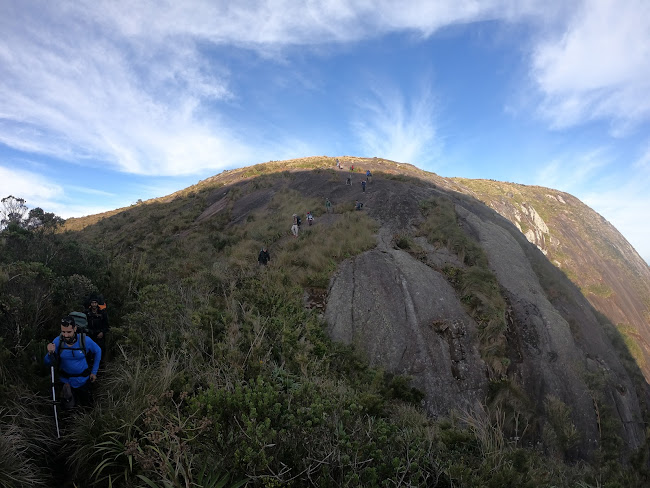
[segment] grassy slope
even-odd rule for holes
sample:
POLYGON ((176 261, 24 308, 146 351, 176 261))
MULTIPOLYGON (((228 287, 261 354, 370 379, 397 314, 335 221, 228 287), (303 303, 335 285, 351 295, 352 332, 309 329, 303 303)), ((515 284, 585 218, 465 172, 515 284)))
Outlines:
MULTIPOLYGON (((253 486, 276 486, 297 475, 297 486, 311 480, 322 486, 373 486, 389 482, 425 486, 437 480, 441 486, 558 486, 595 485, 602 475, 583 465, 563 465, 560 450, 551 459, 504 437, 498 411, 433 422, 408 402, 419 398, 399 380, 362 365, 352 352, 328 342, 316 313, 303 310, 303 288, 323 288, 340 261, 374 245, 374 223, 363 214, 340 208, 327 229, 314 228, 294 240, 287 235, 285 216, 297 208, 318 208, 320 203, 291 190, 292 171, 333 168, 333 158, 308 158, 289 162, 274 162, 224 173, 172 195, 99 216, 71 220, 66 230, 85 229, 78 236, 104 252, 112 288, 107 295, 121 298, 113 311, 122 315, 113 324, 115 337, 119 338, 118 355, 101 396, 101 407, 82 417, 69 434, 70 464, 90 479, 138 484, 137 474, 178 484, 198 482, 205 475, 196 468, 209 460, 213 479, 224 471, 253 477, 253 486), (222 211, 204 222, 195 223, 206 207, 218 202, 224 187, 231 184, 222 211), (272 250, 272 265, 260 273, 253 257, 263 243, 272 250), (241 202, 269 189, 268 202, 247 213, 241 202)), ((462 190, 460 185, 408 165, 355 158, 355 166, 384 172, 394 178, 419 177, 437 185, 462 190)))
MULTIPOLYGON (((596 308, 618 324, 646 377, 650 379, 650 273, 647 266, 620 234, 604 219, 573 196, 547 188, 487 180, 474 180, 458 178, 445 179, 410 165, 374 158, 340 157, 346 170, 353 163, 359 172, 369 168, 395 176, 400 175, 419 178, 448 189, 471 194, 520 226, 523 232, 534 226, 527 218, 516 220, 514 210, 520 210, 524 204, 531 204, 550 229, 542 246, 550 260, 563 270, 568 277, 577 285, 596 308), (557 201, 558 194, 566 203, 557 201)), ((105 235, 128 233, 120 245, 125 249, 142 246, 145 242, 158 240, 153 247, 162 245, 169 237, 189 228, 204 206, 206 197, 213 189, 261 176, 310 169, 332 169, 335 164, 335 157, 316 156, 285 161, 274 161, 223 172, 170 195, 146 201, 130 207, 67 221, 64 230, 79 230, 111 217, 110 223, 92 232, 101 232, 105 235), (132 224, 141 221, 139 209, 145 209, 146 218, 162 226, 154 229, 134 229, 132 224), (196 208, 195 212, 184 213, 189 207, 196 208)))

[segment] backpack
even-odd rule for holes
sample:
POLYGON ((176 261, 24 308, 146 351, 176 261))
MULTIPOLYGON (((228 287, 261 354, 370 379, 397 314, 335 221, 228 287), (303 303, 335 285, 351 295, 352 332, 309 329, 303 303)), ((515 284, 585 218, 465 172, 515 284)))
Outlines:
POLYGON ((297 225, 300 226, 301 224, 301 219, 298 215, 297 220, 297 225))
POLYGON ((73 317, 78 333, 88 334, 88 323, 86 314, 82 312, 71 312, 67 315, 73 317))

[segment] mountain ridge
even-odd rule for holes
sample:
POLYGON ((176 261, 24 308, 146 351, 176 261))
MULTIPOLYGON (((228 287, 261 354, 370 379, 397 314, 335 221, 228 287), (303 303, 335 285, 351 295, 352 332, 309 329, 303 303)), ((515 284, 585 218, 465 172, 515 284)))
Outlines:
MULTIPOLYGON (((278 172, 333 168, 338 158, 347 169, 352 165, 361 165, 396 177, 400 175, 422 178, 445 189, 473 196, 509 220, 581 289, 592 305, 602 313, 609 317, 623 335, 646 379, 650 382, 650 268, 626 239, 610 223, 571 194, 545 187, 481 179, 447 178, 420 169, 412 165, 379 158, 313 156, 283 161, 272 161, 222 172, 176 192, 140 203, 145 204, 168 202, 214 185, 226 185, 254 177, 278 172), (581 252, 581 239, 588 239, 590 245, 585 247, 587 253, 581 252), (570 228, 578 226, 579 232, 569 232, 570 228), (575 215, 567 210, 576 210, 575 215)), ((120 213, 131 206, 91 216, 68 219, 65 229, 79 230, 89 224, 120 213)))
MULTIPOLYGON (((647 352, 635 334, 643 339, 644 329, 616 330, 603 315, 599 315, 574 283, 544 255, 544 251, 560 258, 565 235, 555 231, 552 209, 535 201, 518 208, 513 222, 479 200, 466 182, 447 179, 409 165, 376 158, 339 158, 347 169, 336 169, 333 158, 317 157, 288 161, 272 162, 222 173, 166 197, 138 204, 109 215, 69 221, 68 229, 83 228, 83 237, 144 262, 167 280, 181 281, 208 263, 216 272, 227 267, 252 273, 251 263, 260 245, 267 244, 273 254, 290 254, 282 260, 299 272, 309 261, 304 256, 291 256, 291 249, 307 252, 305 245, 342 225, 347 227, 345 240, 356 239, 355 225, 375 229, 374 245, 366 238, 351 246, 359 251, 338 256, 335 262, 319 264, 323 271, 302 281, 307 309, 320 302, 317 312, 325 320, 330 337, 356 347, 371 365, 395 374, 406 374, 424 394, 424 406, 432 417, 449 415, 455 408, 472 409, 482 402, 522 417, 538 439, 548 435, 553 410, 568 409, 572 426, 580 435, 561 442, 566 455, 589 458, 602 441, 601 419, 605 411, 628 449, 634 450, 646 443, 644 431, 650 397, 648 384, 620 337, 621 331, 642 359, 647 352), (288 236, 291 213, 302 213, 313 210, 318 223, 295 240, 288 236), (189 246, 197 247, 200 257, 170 262, 172 249, 185 255, 189 246), (547 248, 530 242, 522 230, 532 230, 532 240, 541 233, 547 248), (374 173, 366 193, 359 186, 367 168, 374 173), (326 196, 334 203, 335 214, 324 213, 326 196), (364 200, 363 212, 354 212, 354 201, 364 200), (347 175, 352 176, 352 186, 346 184, 347 175)), ((586 262, 601 258, 584 244, 576 257, 586 262)), ((583 206, 578 206, 593 228, 601 220, 583 206)), ((555 192, 565 203, 553 198, 564 211, 573 197, 555 192)), ((608 301, 624 295, 614 282, 608 301)))

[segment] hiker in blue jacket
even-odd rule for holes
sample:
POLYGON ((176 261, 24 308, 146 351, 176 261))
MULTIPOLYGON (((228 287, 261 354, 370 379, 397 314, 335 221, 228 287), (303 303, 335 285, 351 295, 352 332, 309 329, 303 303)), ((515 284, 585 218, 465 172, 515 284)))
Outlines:
POLYGON ((76 405, 91 406, 92 400, 91 383, 95 382, 101 358, 101 348, 90 338, 83 334, 78 334, 73 316, 66 316, 61 321, 61 334, 47 345, 47 354, 45 358, 45 364, 52 367, 58 360, 59 366, 59 374, 60 380, 63 384, 62 395, 62 407, 68 409, 76 405), (86 356, 94 356, 92 367, 88 364, 86 356))

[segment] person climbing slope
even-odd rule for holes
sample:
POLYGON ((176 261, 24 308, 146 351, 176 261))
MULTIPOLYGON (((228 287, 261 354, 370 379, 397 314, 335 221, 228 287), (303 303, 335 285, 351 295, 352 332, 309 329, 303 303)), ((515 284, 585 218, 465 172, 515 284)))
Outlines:
POLYGON ((64 409, 72 409, 75 405, 86 406, 92 406, 92 393, 90 384, 96 381, 102 353, 101 348, 90 338, 83 334, 78 334, 74 319, 70 316, 61 318, 60 335, 47 345, 47 353, 44 359, 45 365, 52 366, 58 362, 60 380, 63 384, 62 393, 62 405, 64 409), (92 353, 94 357, 93 364, 89 365, 87 359, 92 353))
MULTIPOLYGON (((100 347, 104 353, 106 352, 105 345, 106 335, 109 329, 107 312, 105 306, 102 308, 98 297, 93 295, 90 299, 89 305, 85 312, 88 323, 88 334, 100 347)), ((101 303, 105 302, 102 298, 101 303)))
POLYGON ((271 260, 270 255, 266 247, 263 247, 260 252, 258 256, 258 262, 260 265, 264 265, 264 266, 271 260))

